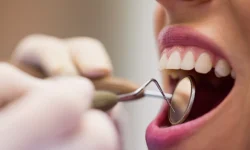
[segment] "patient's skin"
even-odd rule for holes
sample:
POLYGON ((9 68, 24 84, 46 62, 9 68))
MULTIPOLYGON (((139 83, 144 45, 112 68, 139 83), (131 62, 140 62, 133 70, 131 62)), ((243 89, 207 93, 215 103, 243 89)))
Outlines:
MULTIPOLYGON (((174 145, 170 149, 181 150, 185 149, 192 150, 220 150, 224 149, 231 150, 246 150, 250 149, 250 97, 250 86, 250 70, 249 66, 250 62, 250 11, 249 7, 250 5, 250 0, 158 0, 159 5, 156 7, 154 23, 155 23, 155 33, 156 38, 164 26, 173 26, 177 25, 190 27, 211 39, 220 47, 226 58, 230 63, 236 74, 235 86, 233 91, 222 107, 211 120, 191 137, 174 145)), ((163 79, 167 80, 166 75, 163 79)), ((167 82, 166 80, 165 86, 167 86, 167 82)))

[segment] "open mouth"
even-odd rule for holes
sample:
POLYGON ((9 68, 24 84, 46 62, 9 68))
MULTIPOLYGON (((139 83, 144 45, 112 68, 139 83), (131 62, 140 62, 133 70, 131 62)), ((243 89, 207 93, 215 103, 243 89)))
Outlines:
MULTIPOLYGON (((196 93, 194 103, 191 111, 186 121, 190 121, 202 116, 210 111, 220 104, 230 92, 234 84, 234 73, 231 68, 228 62, 220 57, 213 65, 212 60, 213 56, 211 56, 205 51, 200 54, 196 60, 194 56, 189 50, 184 50, 184 47, 174 47, 170 49, 174 51, 168 56, 170 57, 166 56, 169 51, 163 53, 162 58, 160 62, 162 71, 165 71, 169 78, 169 86, 171 93, 180 79, 190 75, 195 78, 196 88, 196 93), (183 58, 180 57, 180 53, 184 52, 186 51, 183 58), (175 56, 180 58, 174 58, 175 56)), ((162 122, 161 126, 170 126, 169 122, 162 122)), ((188 90, 184 86, 182 90, 188 90)), ((186 49, 192 49, 191 47, 186 49)))
POLYGON ((228 60, 223 56, 222 51, 219 50, 217 46, 205 37, 197 33, 192 31, 188 28, 178 27, 171 27, 164 31, 160 41, 161 47, 160 69, 167 75, 163 77, 168 79, 168 84, 169 92, 173 92, 176 85, 179 80, 189 75, 194 77, 196 85, 196 93, 193 105, 190 114, 184 123, 172 126, 168 118, 168 105, 164 104, 163 108, 157 117, 148 127, 146 136, 148 145, 148 147, 158 147, 158 149, 165 147, 165 148, 177 143, 183 139, 187 138, 197 130, 204 124, 209 121, 209 118, 213 116, 212 112, 227 98, 234 85, 236 75, 228 60))

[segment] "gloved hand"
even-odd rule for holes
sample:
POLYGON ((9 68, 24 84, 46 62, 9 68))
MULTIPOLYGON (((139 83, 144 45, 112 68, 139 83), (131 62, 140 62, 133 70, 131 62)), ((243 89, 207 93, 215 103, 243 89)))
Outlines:
POLYGON ((56 39, 58 38, 42 35, 34 35, 28 37, 21 41, 14 53, 12 59, 16 63, 26 64, 41 68, 49 77, 57 76, 53 78, 49 78, 45 80, 32 77, 9 65, 5 64, 0 64, 0 100, 1 104, 0 121, 1 126, 0 131, 0 149, 17 150, 108 150, 118 150, 121 148, 120 134, 120 128, 123 120, 119 117, 121 112, 121 106, 116 106, 109 114, 89 108, 94 88, 91 82, 86 78, 81 76, 87 76, 88 78, 105 76, 111 74, 112 68, 109 58, 100 42, 89 38, 75 38, 66 40, 56 39))

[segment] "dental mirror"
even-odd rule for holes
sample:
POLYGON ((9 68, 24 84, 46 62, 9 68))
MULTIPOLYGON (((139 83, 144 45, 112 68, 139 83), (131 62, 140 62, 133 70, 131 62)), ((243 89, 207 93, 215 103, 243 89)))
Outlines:
POLYGON ((169 111, 168 114, 169 120, 172 125, 176 125, 184 122, 187 118, 190 112, 193 105, 194 100, 195 96, 195 88, 194 79, 190 76, 186 76, 188 77, 183 78, 177 85, 174 91, 171 99, 170 102, 174 110, 174 111, 171 109, 167 110, 169 111))

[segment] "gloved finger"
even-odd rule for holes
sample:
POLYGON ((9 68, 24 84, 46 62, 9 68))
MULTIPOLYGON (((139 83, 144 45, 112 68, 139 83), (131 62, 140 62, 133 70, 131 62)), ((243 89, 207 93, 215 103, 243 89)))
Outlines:
POLYGON ((32 88, 36 87, 38 85, 40 81, 39 80, 28 75, 20 70, 9 64, 5 63, 0 63, 0 106, 4 106, 3 105, 12 101, 18 98, 32 88))
POLYGON ((109 114, 111 118, 115 124, 120 134, 121 133, 122 135, 121 131, 124 127, 126 125, 127 119, 127 113, 125 109, 123 104, 122 103, 118 103, 115 107, 110 110, 109 114))
POLYGON ((76 78, 66 78, 61 80, 59 79, 55 81, 50 80, 46 82, 46 83, 31 91, 5 109, 0 113, 0 120, 1 124, 0 133, 1 134, 0 139, 0 149, 18 149, 22 150, 31 149, 38 146, 44 142, 52 142, 52 141, 70 133, 80 124, 82 114, 90 107, 93 91, 93 86, 89 80, 80 77, 76 78))
POLYGON ((21 64, 40 69, 48 76, 69 75, 77 75, 78 73, 71 59, 71 57, 69 53, 68 48, 63 41, 55 37, 44 35, 30 35, 23 39, 17 46, 13 54, 12 55, 12 61, 16 64, 21 64))
POLYGON ((125 109, 123 104, 122 103, 118 103, 109 113, 111 119, 115 125, 116 129, 118 133, 121 138, 119 140, 120 140, 119 142, 119 146, 120 146, 118 150, 121 150, 123 146, 122 144, 124 143, 124 139, 122 139, 123 136, 124 138, 125 132, 124 134, 125 128, 127 125, 128 118, 127 118, 128 116, 127 111, 125 109))
POLYGON ((95 39, 90 38, 86 37, 78 37, 74 38, 66 39, 65 40, 70 50, 72 57, 73 60, 78 69, 81 74, 82 75, 89 78, 98 78, 106 76, 111 74, 112 72, 112 65, 109 57, 102 43, 95 39))
POLYGON ((109 117, 105 113, 95 110, 90 110, 83 115, 82 118, 80 126, 74 130, 74 133, 63 138, 63 141, 59 142, 62 143, 50 148, 49 150, 55 150, 53 149, 62 150, 118 150, 118 136, 116 130, 109 117))

